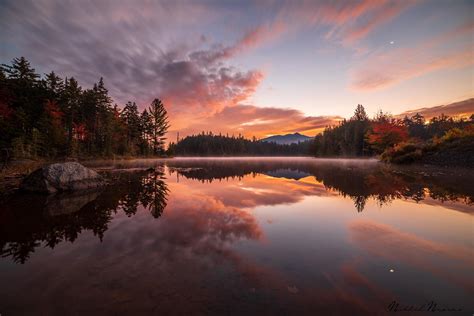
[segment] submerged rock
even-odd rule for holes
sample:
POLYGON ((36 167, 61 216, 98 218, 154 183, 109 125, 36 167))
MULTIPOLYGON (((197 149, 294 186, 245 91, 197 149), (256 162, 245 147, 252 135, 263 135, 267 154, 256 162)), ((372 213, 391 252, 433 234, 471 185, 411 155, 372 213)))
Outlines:
POLYGON ((64 163, 57 163, 48 165, 38 169, 24 179, 20 186, 22 190, 41 193, 52 193, 64 191, 74 191, 94 188, 102 186, 105 184, 104 179, 95 171, 85 167, 77 162, 68 162, 64 163))

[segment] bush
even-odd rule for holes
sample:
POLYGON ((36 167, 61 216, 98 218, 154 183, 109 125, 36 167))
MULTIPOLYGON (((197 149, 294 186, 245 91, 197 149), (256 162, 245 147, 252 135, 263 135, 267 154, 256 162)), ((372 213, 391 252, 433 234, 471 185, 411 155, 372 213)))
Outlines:
POLYGON ((384 151, 381 156, 381 160, 387 162, 392 163, 403 164, 412 163, 420 160, 423 154, 423 148, 421 144, 410 142, 405 142, 397 145, 384 151))

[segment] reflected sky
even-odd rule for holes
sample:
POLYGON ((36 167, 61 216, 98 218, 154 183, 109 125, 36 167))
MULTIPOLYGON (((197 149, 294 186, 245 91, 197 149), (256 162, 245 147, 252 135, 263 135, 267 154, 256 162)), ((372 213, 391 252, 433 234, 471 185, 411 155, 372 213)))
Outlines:
POLYGON ((340 161, 303 159, 198 159, 148 160, 111 163, 95 162, 88 163, 107 176, 111 184, 100 191, 51 196, 15 195, 3 203, 0 214, 0 306, 5 315, 40 314, 298 314, 391 314, 386 310, 391 301, 420 305, 434 300, 440 307, 462 308, 464 312, 471 312, 474 307, 469 299, 474 293, 473 189, 467 183, 472 174, 467 170, 393 168, 371 161, 340 161))

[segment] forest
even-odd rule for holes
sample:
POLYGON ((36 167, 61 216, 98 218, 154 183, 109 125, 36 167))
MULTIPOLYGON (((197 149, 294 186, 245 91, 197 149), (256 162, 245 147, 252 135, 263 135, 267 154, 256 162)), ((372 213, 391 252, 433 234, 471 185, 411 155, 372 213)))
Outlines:
POLYGON ((24 57, 13 59, 10 65, 3 64, 0 68, 0 148, 3 156, 18 158, 39 158, 54 159, 60 157, 75 157, 80 158, 122 156, 304 156, 331 157, 369 157, 378 156, 384 161, 398 163, 420 162, 442 164, 449 162, 460 165, 474 165, 474 114, 468 119, 455 119, 443 115, 426 120, 419 114, 401 119, 380 111, 373 118, 369 118, 363 106, 359 104, 356 108, 353 116, 335 126, 329 126, 312 140, 288 145, 284 145, 245 138, 241 135, 233 136, 204 132, 186 137, 175 143, 171 142, 166 149, 166 134, 170 124, 164 104, 157 98, 141 112, 135 102, 127 102, 122 108, 113 102, 101 77, 91 88, 82 88, 74 77, 62 78, 53 72, 40 76, 24 57))
POLYGON ((262 142, 254 138, 250 140, 245 138, 241 135, 236 136, 223 135, 219 134, 215 135, 211 132, 202 132, 201 134, 193 135, 184 138, 176 143, 170 143, 168 150, 168 154, 172 156, 263 156, 311 156, 313 143, 312 141, 308 141, 289 144, 279 144, 272 142, 262 142))
POLYGON ((468 119, 463 118, 455 119, 442 114, 427 121, 422 115, 418 114, 400 119, 379 111, 371 120, 367 115, 363 106, 358 104, 353 115, 349 120, 342 120, 338 126, 327 127, 323 133, 317 135, 314 140, 315 155, 321 157, 364 157, 379 156, 384 162, 405 163, 418 162, 440 164, 452 164, 470 166, 474 166, 474 114, 468 119))
POLYGON ((0 145, 3 155, 20 158, 92 157, 109 157, 113 155, 165 155, 165 135, 169 125, 166 109, 160 99, 155 99, 148 108, 140 112, 135 102, 129 102, 122 108, 112 102, 102 78, 89 89, 82 88, 74 77, 62 78, 53 72, 41 77, 24 57, 13 59, 10 65, 3 64, 0 69, 0 122, 1 130, 0 145))

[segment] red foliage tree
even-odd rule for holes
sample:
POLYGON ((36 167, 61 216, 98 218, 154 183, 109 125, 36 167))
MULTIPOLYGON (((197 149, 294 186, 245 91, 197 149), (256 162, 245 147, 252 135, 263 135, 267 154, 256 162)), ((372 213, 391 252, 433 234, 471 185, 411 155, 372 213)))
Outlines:
POLYGON ((394 120, 386 121, 377 122, 373 123, 372 128, 367 137, 369 143, 376 152, 381 153, 388 148, 392 148, 396 144, 406 141, 408 138, 408 132, 406 127, 401 122, 394 120))

